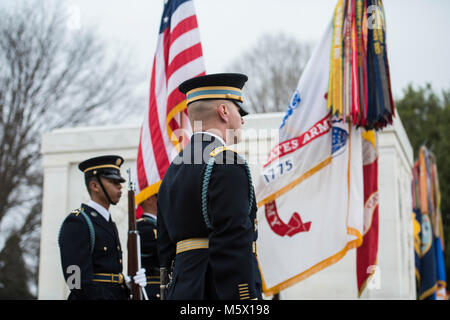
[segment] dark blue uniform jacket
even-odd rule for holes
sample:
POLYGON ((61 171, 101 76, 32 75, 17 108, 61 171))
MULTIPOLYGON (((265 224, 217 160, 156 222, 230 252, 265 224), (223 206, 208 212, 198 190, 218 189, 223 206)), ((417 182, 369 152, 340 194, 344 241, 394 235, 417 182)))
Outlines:
MULTIPOLYGON (((98 282, 93 281, 94 274, 122 274, 122 252, 118 232, 115 223, 111 220, 107 221, 94 209, 82 203, 81 208, 73 211, 65 220, 61 227, 59 241, 63 273, 66 280, 76 273, 68 271, 69 266, 78 266, 80 271, 81 281, 79 290, 75 287, 72 289, 68 298, 69 300, 114 299, 128 299, 129 295, 129 291, 124 283, 98 282), (80 210, 84 210, 92 222, 95 234, 95 242, 94 251, 90 253, 91 235, 87 222, 80 212, 80 210)), ((75 284, 72 280, 67 283, 75 284)))
POLYGON ((160 279, 159 262, 157 248, 157 223, 155 218, 144 214, 137 222, 137 227, 140 236, 141 250, 141 266, 146 269, 147 283, 146 288, 147 295, 150 300, 159 299, 160 287, 160 279))
POLYGON ((257 240, 256 219, 256 205, 254 201, 250 210, 250 192, 254 194, 253 187, 249 185, 249 178, 243 161, 232 151, 222 151, 216 157, 216 163, 212 171, 208 194, 208 214, 212 229, 208 228, 202 215, 201 194, 205 165, 211 151, 222 145, 219 140, 210 135, 197 133, 192 136, 190 142, 174 160, 168 169, 159 190, 158 199, 158 249, 161 266, 169 268, 173 265, 173 277, 167 299, 221 299, 232 300, 261 298, 261 279, 253 243, 257 240), (208 249, 197 249, 176 254, 176 243, 191 238, 209 238, 209 245, 208 249))

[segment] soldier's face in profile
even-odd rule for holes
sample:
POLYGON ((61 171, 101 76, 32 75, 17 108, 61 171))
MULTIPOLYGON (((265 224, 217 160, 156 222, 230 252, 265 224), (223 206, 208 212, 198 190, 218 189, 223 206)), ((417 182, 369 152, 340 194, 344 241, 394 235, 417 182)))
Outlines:
POLYGON ((244 123, 244 121, 242 117, 239 112, 239 108, 235 103, 231 102, 230 101, 227 105, 229 112, 229 127, 227 130, 227 139, 226 141, 231 144, 235 144, 241 141, 242 127, 244 123))
POLYGON ((114 203, 116 203, 120 200, 122 193, 121 188, 122 190, 122 184, 117 180, 101 177, 102 181, 103 184, 109 196, 114 203))

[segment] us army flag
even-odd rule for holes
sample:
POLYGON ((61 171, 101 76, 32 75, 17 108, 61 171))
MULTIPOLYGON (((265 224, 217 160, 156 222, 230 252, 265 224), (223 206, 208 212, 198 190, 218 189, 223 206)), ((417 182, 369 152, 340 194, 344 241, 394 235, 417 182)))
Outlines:
POLYGON ((339 261, 349 249, 359 246, 362 240, 363 216, 363 185, 361 132, 350 124, 335 120, 327 111, 327 98, 332 28, 330 24, 305 69, 279 130, 279 143, 271 151, 256 184, 256 193, 258 204, 258 223, 259 227, 258 250, 258 257, 263 280, 263 290, 266 295, 272 295, 339 261))

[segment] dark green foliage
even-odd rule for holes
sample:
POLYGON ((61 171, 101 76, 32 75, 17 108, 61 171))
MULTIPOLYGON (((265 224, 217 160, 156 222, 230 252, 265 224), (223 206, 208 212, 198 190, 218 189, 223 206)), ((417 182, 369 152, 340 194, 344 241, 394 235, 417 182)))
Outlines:
POLYGON ((29 272, 27 271, 20 244, 20 233, 13 233, 8 239, 0 254, 0 300, 7 299, 9 300, 14 299, 31 299, 35 297, 30 293, 28 284, 29 278, 29 272))

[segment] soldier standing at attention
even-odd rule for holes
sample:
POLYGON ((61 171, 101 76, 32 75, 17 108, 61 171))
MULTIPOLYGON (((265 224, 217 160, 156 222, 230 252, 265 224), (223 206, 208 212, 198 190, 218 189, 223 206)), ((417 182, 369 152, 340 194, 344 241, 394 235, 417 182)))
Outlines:
POLYGON ((157 195, 155 194, 144 200, 140 205, 143 211, 143 214, 141 218, 137 220, 137 228, 139 232, 141 244, 141 265, 145 268, 147 277, 147 284, 145 288, 149 299, 154 300, 159 299, 160 295, 160 277, 159 262, 157 250, 157 195))
MULTIPOLYGON (((130 283, 130 278, 122 273, 122 251, 116 224, 112 221, 109 207, 118 203, 122 194, 122 184, 125 180, 120 176, 120 167, 123 162, 123 157, 110 155, 88 159, 79 164, 79 169, 83 172, 87 189, 91 198, 87 204, 82 204, 80 208, 73 211, 66 217, 60 229, 59 240, 62 267, 63 273, 70 290, 69 300, 81 300, 102 299, 125 300, 129 298, 130 291, 128 287, 130 283), (79 281, 73 281, 76 276, 80 277, 79 281)), ((142 267, 132 279, 142 287, 146 285, 145 276, 145 271, 142 267)))
MULTIPOLYGON (((239 142, 243 116, 247 114, 242 105, 242 89, 248 77, 242 74, 213 74, 190 79, 181 84, 179 90, 186 94, 188 115, 194 132, 189 143, 170 165, 161 184, 158 195, 158 249, 161 268, 172 271, 171 281, 168 289, 167 298, 176 300, 205 299, 225 299, 229 300, 262 299, 261 282, 256 253, 257 230, 256 225, 256 203, 249 169, 244 159, 225 146, 239 142)), ((164 285, 167 279, 161 279, 164 285)))

